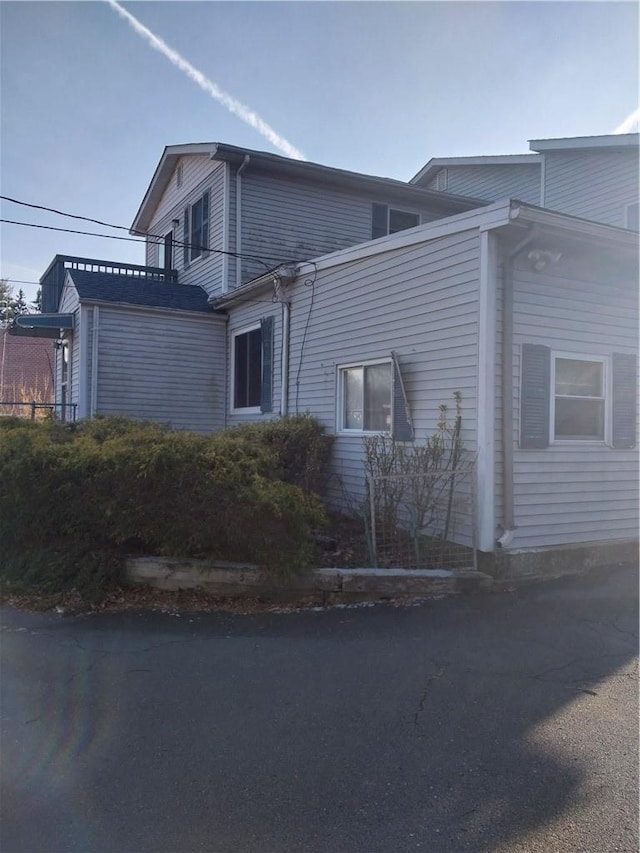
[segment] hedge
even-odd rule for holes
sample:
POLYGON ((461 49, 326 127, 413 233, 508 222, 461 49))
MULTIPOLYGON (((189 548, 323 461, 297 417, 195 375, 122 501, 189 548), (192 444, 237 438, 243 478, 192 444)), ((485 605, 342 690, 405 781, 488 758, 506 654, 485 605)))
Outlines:
POLYGON ((53 592, 74 587, 93 594, 121 580, 125 554, 134 552, 176 556, 194 556, 250 562, 266 566, 278 576, 307 569, 312 554, 310 531, 323 523, 324 511, 309 485, 318 481, 319 466, 329 460, 322 428, 311 418, 288 419, 270 426, 226 431, 212 437, 172 431, 159 425, 107 417, 68 426, 0 418, 0 571, 8 578, 53 592))

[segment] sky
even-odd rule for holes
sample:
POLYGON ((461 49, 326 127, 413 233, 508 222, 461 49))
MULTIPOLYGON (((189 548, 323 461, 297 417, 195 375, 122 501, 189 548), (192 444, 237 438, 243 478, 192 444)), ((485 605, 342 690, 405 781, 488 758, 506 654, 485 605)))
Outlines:
MULTIPOLYGON (((216 141, 305 159, 331 166, 408 181, 431 157, 527 153, 530 139, 613 133, 638 107, 638 5, 634 2, 605 2, 504 0, 500 2, 217 2, 122 2, 115 0, 80 2, 0 2, 0 185, 4 196, 130 227, 165 145, 216 141)), ((40 277, 56 253, 144 264, 143 243, 90 237, 2 223, 0 234, 0 275, 33 299, 40 277)), ((2 201, 2 219, 124 236, 128 234, 2 201)))

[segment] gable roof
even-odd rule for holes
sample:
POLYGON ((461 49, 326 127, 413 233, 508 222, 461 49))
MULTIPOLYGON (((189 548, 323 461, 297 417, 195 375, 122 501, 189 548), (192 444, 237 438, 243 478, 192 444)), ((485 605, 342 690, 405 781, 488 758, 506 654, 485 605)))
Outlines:
POLYGON ((181 284, 140 277, 78 270, 68 270, 67 274, 77 292, 81 302, 105 302, 184 311, 211 313, 206 291, 199 286, 181 284))
POLYGON ((460 212, 479 205, 477 199, 424 189, 399 180, 360 173, 305 161, 296 160, 279 155, 215 142, 166 146, 129 231, 133 234, 146 233, 156 208, 169 184, 172 175, 180 157, 192 155, 205 156, 212 160, 239 165, 248 157, 248 166, 280 175, 325 185, 331 185, 385 193, 387 197, 432 203, 436 207, 449 214, 460 212))
POLYGON ((426 184, 443 168, 454 166, 512 165, 522 165, 539 164, 541 160, 540 154, 522 154, 520 155, 497 155, 439 158, 432 158, 425 165, 408 183, 413 184, 426 184))

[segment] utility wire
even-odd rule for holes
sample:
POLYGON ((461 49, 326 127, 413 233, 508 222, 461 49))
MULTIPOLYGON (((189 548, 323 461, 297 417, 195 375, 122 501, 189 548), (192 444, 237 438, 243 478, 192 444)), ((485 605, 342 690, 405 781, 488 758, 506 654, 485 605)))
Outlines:
MULTIPOLYGON (((118 230, 131 231, 129 227, 106 222, 86 216, 70 213, 46 206, 30 203, 11 197, 0 195, 0 199, 15 204, 71 218, 89 222, 118 230)), ((173 245, 189 248, 197 248, 201 250, 217 254, 222 254, 238 258, 244 258, 258 262, 267 267, 265 260, 275 260, 281 263, 300 263, 294 259, 283 259, 278 256, 266 256, 259 257, 247 254, 208 248, 173 239, 173 245)), ((56 228, 52 226, 38 225, 10 220, 0 219, 3 223, 22 225, 85 235, 139 242, 134 236, 126 238, 68 229, 56 228)), ((159 235, 136 231, 134 232, 141 238, 149 238, 160 241, 164 241, 164 235, 159 235)))

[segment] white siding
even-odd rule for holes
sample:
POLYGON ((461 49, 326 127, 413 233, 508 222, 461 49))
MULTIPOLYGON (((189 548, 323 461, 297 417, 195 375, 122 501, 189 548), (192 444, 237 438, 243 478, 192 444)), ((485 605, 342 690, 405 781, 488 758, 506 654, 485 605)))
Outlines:
MULTIPOLYGON (((64 334, 69 343, 70 354, 69 370, 68 403, 77 405, 79 401, 79 387, 81 348, 81 316, 79 300, 75 287, 67 281, 62 292, 59 309, 59 313, 69 313, 74 315, 74 327, 72 331, 64 334)), ((60 387, 62 371, 62 364, 60 350, 55 349, 55 393, 54 398, 57 405, 61 402, 61 392, 60 387)), ((72 410, 68 408, 65 414, 68 419, 72 419, 72 410)), ((62 413, 58 408, 56 412, 58 416, 62 413)))
POLYGON ((545 187, 544 206, 564 213, 621 227, 626 227, 625 216, 626 205, 638 201, 639 179, 638 150, 613 151, 605 149, 600 151, 545 152, 545 187))
MULTIPOLYGON (((345 190, 322 184, 270 175, 252 170, 250 165, 242 174, 242 252, 262 259, 270 266, 274 266, 280 261, 310 259, 369 240, 372 236, 372 202, 386 203, 391 207, 420 214, 422 224, 448 215, 423 202, 419 204, 399 200, 381 189, 378 194, 345 190)), ((264 272, 264 265, 245 259, 242 265, 244 282, 264 272)))
MULTIPOLYGON (((533 204, 540 204, 541 188, 541 175, 539 162, 529 164, 479 165, 460 165, 447 167, 448 182, 445 191, 449 193, 468 196, 489 201, 497 201, 509 197, 533 204)), ((428 184, 429 189, 436 190, 437 175, 428 184)))
MULTIPOLYGON (((339 365, 387 357, 393 349, 399 358, 418 441, 424 439, 437 425, 439 404, 453 405, 453 392, 460 390, 463 402, 463 438, 468 449, 476 448, 479 240, 476 230, 436 239, 426 244, 399 249, 322 272, 312 286, 297 282, 292 298, 291 348, 289 394, 291 413, 309 411, 321 420, 332 434, 336 429, 337 375, 339 365)), ((342 503, 345 495, 361 495, 364 483, 362 437, 338 434, 334 448, 332 485, 329 496, 334 503, 342 503)))
POLYGON ((99 306, 97 414, 126 416, 168 423, 176 428, 208 433, 224 426, 225 339, 224 321, 217 317, 176 312, 157 312, 99 306))
MULTIPOLYGON (((562 262, 548 274, 534 273, 523 268, 516 269, 514 279, 514 380, 516 384, 514 407, 514 480, 516 535, 511 547, 522 548, 637 537, 638 531, 638 450, 614 449, 603 444, 574 443, 554 444, 545 449, 518 449, 519 424, 520 348, 526 342, 543 344, 555 350, 585 355, 610 357, 613 352, 637 353, 638 335, 637 273, 625 282, 616 276, 612 267, 600 267, 585 257, 571 264, 562 262)), ((498 521, 502 518, 502 479, 498 469, 498 521)))
MULTIPOLYGON (((182 244, 185 208, 199 199, 205 191, 209 190, 209 248, 213 250, 224 250, 223 230, 224 163, 209 160, 208 155, 194 155, 180 158, 183 171, 183 182, 181 187, 177 188, 175 171, 149 226, 149 233, 162 236, 173 230, 175 240, 182 244), (172 223, 176 218, 179 222, 176 228, 172 223)), ((179 281, 183 284, 199 285, 211 295, 219 296, 222 292, 223 256, 213 251, 190 262, 188 268, 184 269, 183 245, 175 245, 173 249, 173 267, 179 271, 179 281)), ((150 238, 147 243, 147 265, 154 266, 158 263, 157 246, 150 238)))

